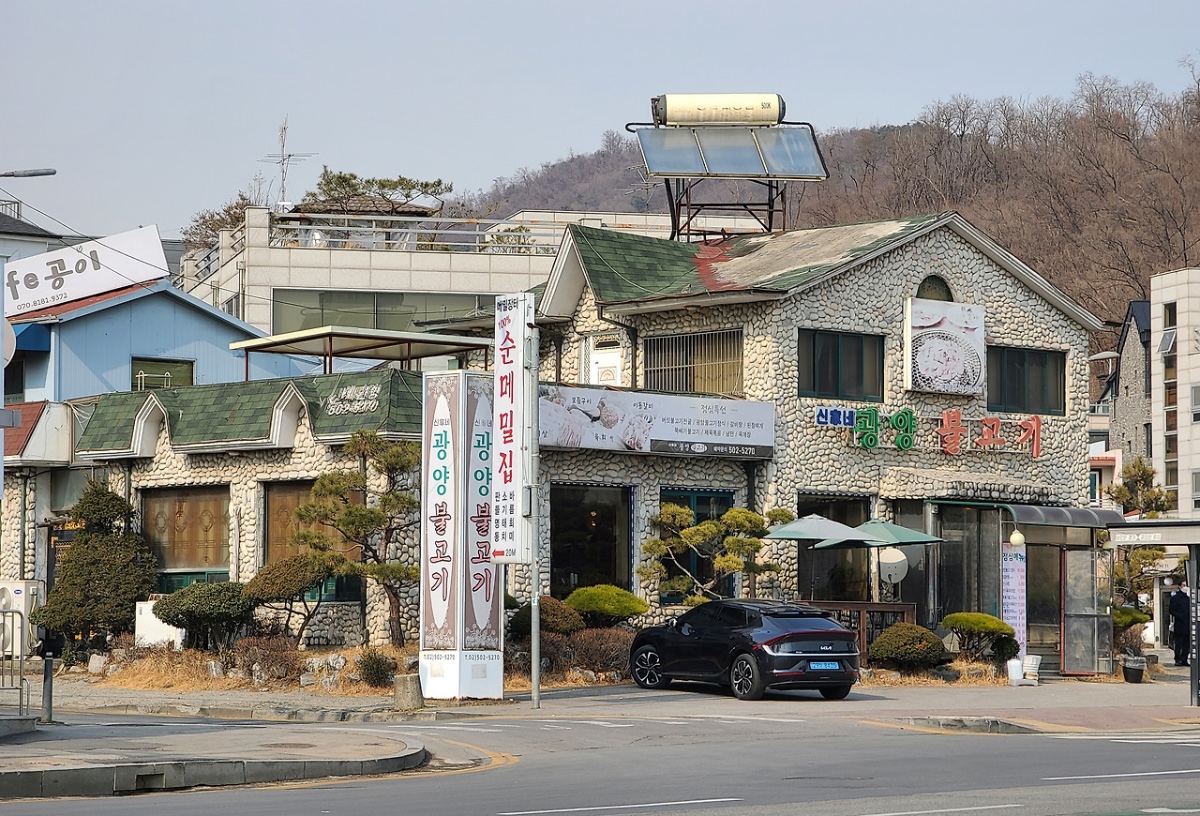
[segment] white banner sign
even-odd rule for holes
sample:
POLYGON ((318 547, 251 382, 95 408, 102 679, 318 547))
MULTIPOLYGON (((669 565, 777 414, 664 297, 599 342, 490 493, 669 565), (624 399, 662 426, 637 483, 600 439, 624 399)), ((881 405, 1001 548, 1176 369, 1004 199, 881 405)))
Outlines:
POLYGON ((529 405, 535 386, 535 373, 526 367, 534 316, 534 295, 527 293, 497 297, 495 314, 494 417, 492 432, 494 457, 493 462, 492 558, 495 563, 532 563, 533 547, 531 521, 524 511, 525 489, 533 485, 534 476, 531 472, 533 406, 529 405))
POLYGON ((633 452, 767 459, 772 457, 775 438, 775 409, 772 403, 545 385, 539 388, 539 422, 540 444, 547 447, 594 449, 633 452))
POLYGON ((3 314, 7 317, 165 277, 169 272, 157 227, 152 225, 127 232, 10 262, 4 265, 5 302, 3 314))
POLYGON ((1015 631, 1015 637, 1020 647, 1019 655, 1023 660, 1027 650, 1027 605, 1026 576, 1027 572, 1026 547, 1023 541, 1020 546, 1015 546, 1011 541, 1005 540, 1002 544, 1002 620, 1012 626, 1015 631))

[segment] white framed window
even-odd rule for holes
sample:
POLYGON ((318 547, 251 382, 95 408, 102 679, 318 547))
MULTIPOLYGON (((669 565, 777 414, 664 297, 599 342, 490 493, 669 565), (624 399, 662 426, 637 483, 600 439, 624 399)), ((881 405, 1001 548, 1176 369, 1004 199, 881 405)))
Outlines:
POLYGON ((1200 509, 1200 470, 1193 470, 1191 474, 1192 478, 1193 509, 1200 509))
POLYGON ((624 354, 621 344, 621 337, 617 334, 603 334, 586 337, 581 349, 582 356, 580 374, 581 381, 596 385, 624 386, 624 354))

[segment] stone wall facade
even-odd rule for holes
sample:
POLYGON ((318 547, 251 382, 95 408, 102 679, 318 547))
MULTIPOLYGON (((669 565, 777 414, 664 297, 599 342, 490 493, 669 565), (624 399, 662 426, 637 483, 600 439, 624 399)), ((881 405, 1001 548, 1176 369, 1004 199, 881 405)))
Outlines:
POLYGON ((1122 452, 1124 462, 1130 462, 1138 456, 1149 457, 1152 452, 1147 450, 1146 426, 1151 422, 1151 397, 1147 391, 1149 354, 1146 347, 1141 343, 1137 326, 1131 317, 1118 365, 1119 380, 1117 389, 1113 396, 1110 420, 1110 448, 1119 448, 1122 452))

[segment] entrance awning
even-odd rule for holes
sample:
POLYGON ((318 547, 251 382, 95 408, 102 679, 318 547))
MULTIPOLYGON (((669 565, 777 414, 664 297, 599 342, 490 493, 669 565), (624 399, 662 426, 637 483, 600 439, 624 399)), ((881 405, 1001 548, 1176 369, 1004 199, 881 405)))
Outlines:
POLYGON ((941 504, 977 507, 996 507, 1008 510, 1017 525, 1050 526, 1101 529, 1126 523, 1124 516, 1117 511, 1097 508, 1076 508, 1053 506, 1000 503, 975 501, 934 500, 934 503, 941 504))

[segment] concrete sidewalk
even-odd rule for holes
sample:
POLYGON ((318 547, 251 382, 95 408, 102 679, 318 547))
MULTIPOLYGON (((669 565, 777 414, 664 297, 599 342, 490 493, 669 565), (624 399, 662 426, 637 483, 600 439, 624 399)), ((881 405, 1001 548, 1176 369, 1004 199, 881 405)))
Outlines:
MULTIPOLYGON (((393 712, 391 696, 353 697, 295 691, 286 693, 246 690, 183 692, 120 689, 68 675, 54 680, 54 723, 0 742, 0 798, 77 795, 92 796, 134 791, 384 773, 415 767, 429 758, 424 745, 380 733, 367 736, 339 723, 532 715, 530 694, 517 692, 504 701, 431 707, 419 712, 393 712), (81 713, 202 719, 170 730, 146 721, 135 725, 93 723, 81 713)), ((1148 683, 1052 680, 1035 687, 981 686, 858 686, 845 701, 826 701, 811 692, 778 693, 756 702, 740 702, 721 689, 680 683, 665 691, 646 691, 631 685, 543 690, 538 717, 619 719, 625 717, 799 716, 809 720, 829 717, 881 722, 896 726, 999 732, 1159 731, 1200 727, 1200 709, 1189 706, 1188 669, 1173 667, 1169 658, 1148 683)), ((33 714, 40 710, 41 686, 33 683, 33 714)), ((487 764, 486 756, 454 758, 459 763, 487 764)))

